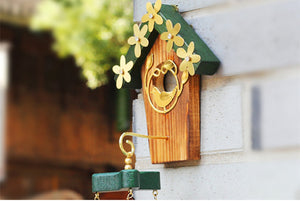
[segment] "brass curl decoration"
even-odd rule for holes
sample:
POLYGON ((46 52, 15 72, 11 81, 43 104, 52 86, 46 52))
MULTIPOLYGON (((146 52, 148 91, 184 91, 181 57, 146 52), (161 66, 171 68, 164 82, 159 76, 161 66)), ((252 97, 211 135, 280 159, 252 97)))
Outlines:
POLYGON ((167 113, 173 109, 177 105, 178 99, 181 94, 183 90, 184 85, 187 81, 189 77, 188 71, 183 71, 181 78, 181 82, 178 81, 177 72, 178 74, 177 66, 172 60, 168 60, 160 64, 154 68, 154 71, 150 72, 150 70, 153 64, 153 53, 147 57, 146 63, 146 69, 144 77, 144 84, 145 90, 149 103, 154 110, 159 113, 167 113), (168 71, 175 77, 176 85, 172 91, 168 92, 164 90, 163 82, 162 81, 167 73, 168 71), (153 85, 153 87, 150 91, 151 80, 153 84, 153 79, 158 79, 158 86, 153 85))
POLYGON ((144 138, 153 139, 162 139, 167 140, 170 138, 167 136, 148 136, 131 132, 125 132, 120 136, 119 141, 119 146, 121 150, 122 153, 126 156, 125 161, 125 165, 124 169, 132 169, 132 158, 134 154, 135 150, 135 147, 132 141, 128 140, 125 142, 131 146, 131 150, 128 152, 124 149, 123 144, 123 140, 125 136, 132 136, 144 138))
POLYGON ((152 139, 162 139, 166 140, 170 138, 167 136, 149 136, 135 133, 131 132, 125 132, 120 136, 119 141, 119 146, 121 150, 122 153, 127 157, 131 157, 133 156, 135 151, 135 147, 132 141, 128 140, 125 142, 131 146, 131 151, 127 152, 124 148, 123 145, 123 141, 124 137, 129 136, 139 137, 143 138, 152 139))

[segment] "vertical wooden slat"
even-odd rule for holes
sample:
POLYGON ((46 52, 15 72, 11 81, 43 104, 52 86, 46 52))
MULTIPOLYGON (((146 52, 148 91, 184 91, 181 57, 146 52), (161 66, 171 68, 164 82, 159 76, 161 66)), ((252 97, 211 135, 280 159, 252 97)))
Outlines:
MULTIPOLYGON (((165 114, 158 113, 152 108, 148 100, 145 90, 144 83, 145 65, 143 65, 141 73, 143 84, 143 93, 145 105, 147 121, 148 133, 151 136, 170 136, 169 140, 149 140, 152 163, 163 163, 179 161, 194 160, 200 160, 200 76, 196 75, 192 77, 189 77, 189 81, 185 85, 176 105, 173 110, 165 114)), ((174 61, 178 68, 181 62, 181 59, 177 57, 176 53, 172 50, 169 52, 166 51, 166 42, 159 39, 159 36, 150 51, 149 55, 153 53, 154 55, 154 59, 152 68, 150 72, 159 64, 169 59, 174 61)), ((180 83, 182 73, 179 70, 177 75, 180 83)))

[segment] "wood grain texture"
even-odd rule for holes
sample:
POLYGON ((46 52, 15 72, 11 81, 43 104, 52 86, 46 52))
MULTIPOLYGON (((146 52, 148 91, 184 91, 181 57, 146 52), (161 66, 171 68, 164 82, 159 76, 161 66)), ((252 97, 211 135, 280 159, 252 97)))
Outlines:
POLYGON ((8 25, 0 24, 1 35, 0 40, 11 42, 12 46, 11 54, 12 58, 10 65, 10 73, 7 106, 6 110, 7 114, 6 119, 6 153, 8 159, 25 159, 29 161, 38 161, 41 163, 52 163, 77 167, 91 168, 109 164, 122 170, 124 157, 119 148, 118 144, 118 140, 121 133, 115 130, 114 114, 115 115, 114 95, 113 91, 115 87, 113 83, 94 90, 87 89, 85 81, 80 78, 80 70, 71 58, 67 59, 59 59, 51 49, 52 41, 49 34, 44 33, 38 36, 27 29, 8 25))
MULTIPOLYGON (((6 135, 5 146, 6 150, 5 171, 5 179, 0 186, 0 199, 49 199, 55 199, 49 197, 53 191, 58 192, 67 189, 74 191, 84 196, 80 199, 93 199, 94 196, 91 191, 91 175, 95 172, 108 172, 121 170, 124 166, 124 156, 119 149, 118 140, 121 133, 115 131, 114 121, 115 107, 113 100, 115 83, 91 91, 85 86, 85 81, 80 78, 80 70, 75 64, 72 58, 62 59, 57 57, 51 48, 53 41, 50 33, 33 33, 27 28, 0 23, 0 41, 7 41, 11 44, 9 72, 9 88, 7 96, 6 119, 6 135)), ((100 193, 100 199, 126 199, 128 192, 100 193)), ((56 194, 56 199, 65 199, 70 198, 56 194)))
MULTIPOLYGON (((149 102, 145 91, 145 87, 143 86, 143 93, 145 105, 148 131, 148 135, 153 136, 170 136, 169 140, 150 140, 149 144, 152 162, 153 164, 179 161, 194 160, 200 160, 200 75, 196 75, 189 78, 188 82, 186 83, 175 107, 169 113, 163 114, 154 111, 149 102)), ((166 49, 167 42, 157 39, 149 53, 154 53, 154 59, 151 71, 160 63, 169 59, 174 61, 175 64, 179 67, 181 59, 177 57, 176 53, 172 50, 168 53, 166 49)), ((144 85, 145 64, 142 67, 142 75, 143 85, 144 85)), ((183 73, 179 71, 177 75, 180 83, 181 74, 183 73)))

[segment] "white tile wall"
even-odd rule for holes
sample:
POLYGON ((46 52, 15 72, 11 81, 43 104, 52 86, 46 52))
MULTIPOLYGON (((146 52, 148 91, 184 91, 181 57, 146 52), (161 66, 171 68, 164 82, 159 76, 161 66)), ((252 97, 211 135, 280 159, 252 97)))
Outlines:
MULTIPOLYGON (((300 199, 300 160, 295 160, 270 161, 247 163, 234 163, 214 165, 206 165, 178 168, 174 168, 152 169, 155 171, 160 171, 161 177, 161 191, 160 189, 158 199, 165 200, 198 199, 286 199, 300 199)), ((136 199, 145 199, 149 200, 153 198, 151 191, 135 191, 134 194, 136 199)))
POLYGON ((252 98, 258 105, 254 106, 253 109, 252 119, 259 119, 259 121, 255 121, 252 125, 253 139, 253 147, 257 149, 282 148, 287 147, 295 147, 300 146, 300 75, 300 69, 298 78, 277 80, 263 82, 255 86, 254 92, 252 98))
POLYGON ((288 0, 284 1, 272 1, 262 4, 249 5, 239 9, 232 9, 217 13, 213 13, 202 16, 201 11, 189 12, 183 16, 195 29, 195 30, 219 58, 222 64, 219 74, 224 75, 231 75, 259 71, 300 64, 300 30, 296 24, 299 24, 300 14, 300 1, 296 0, 288 0))
MULTIPOLYGON (((141 93, 140 95, 139 93, 138 98, 133 101, 133 132, 141 134, 148 135, 147 130, 146 116, 143 98, 141 93)), ((143 138, 137 138, 133 137, 133 141, 135 145, 136 151, 135 155, 136 155, 137 158, 144 157, 148 157, 150 156, 148 140, 143 138)))
POLYGON ((243 148, 242 117, 242 87, 239 85, 234 85, 232 86, 227 86, 219 88, 202 91, 201 98, 201 154, 212 152, 233 151, 240 150, 243 148))
MULTIPOLYGON (((178 8, 180 12, 183 12, 197 9, 214 5, 219 3, 229 1, 227 0, 189 0, 188 2, 184 0, 162 0, 162 4, 174 5, 178 5, 178 8)), ((134 3, 134 21, 140 21, 142 17, 145 13, 147 13, 146 7, 146 3, 149 2, 154 3, 157 1, 155 0, 135 0, 134 3)))

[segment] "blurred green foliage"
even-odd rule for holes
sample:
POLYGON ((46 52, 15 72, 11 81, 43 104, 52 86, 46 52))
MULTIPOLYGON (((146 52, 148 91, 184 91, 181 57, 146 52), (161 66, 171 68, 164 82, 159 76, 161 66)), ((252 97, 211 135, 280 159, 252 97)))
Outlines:
POLYGON ((106 84, 108 81, 107 71, 115 64, 119 63, 119 59, 121 55, 126 53, 128 48, 127 39, 132 33, 132 28, 133 24, 132 17, 132 1, 130 0, 43 0, 39 4, 30 24, 33 30, 47 30, 52 31, 55 41, 53 48, 62 58, 70 55, 74 56, 77 65, 81 67, 83 75, 87 80, 87 84, 91 89, 106 84))

